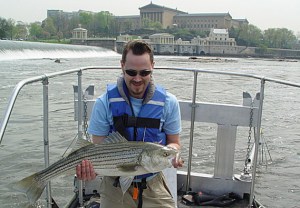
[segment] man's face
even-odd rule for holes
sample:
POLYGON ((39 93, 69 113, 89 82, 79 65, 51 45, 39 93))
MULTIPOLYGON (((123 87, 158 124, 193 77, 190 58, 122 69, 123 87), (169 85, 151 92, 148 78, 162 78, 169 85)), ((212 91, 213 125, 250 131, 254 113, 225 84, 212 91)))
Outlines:
POLYGON ((121 60, 121 65, 124 76, 124 79, 129 92, 129 95, 135 98, 143 98, 144 94, 149 83, 151 78, 151 72, 150 74, 146 71, 150 71, 152 72, 154 65, 155 64, 150 62, 150 56, 147 52, 142 55, 134 55, 131 50, 127 53, 125 64, 121 60), (126 73, 126 70, 129 70, 137 75, 131 76, 126 73))

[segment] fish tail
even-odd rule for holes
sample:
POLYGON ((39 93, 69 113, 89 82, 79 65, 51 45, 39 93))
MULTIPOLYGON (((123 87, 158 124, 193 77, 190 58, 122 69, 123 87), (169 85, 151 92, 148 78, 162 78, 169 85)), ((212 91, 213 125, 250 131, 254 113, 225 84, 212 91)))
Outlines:
POLYGON ((43 192, 44 189, 47 183, 47 181, 44 181, 40 179, 40 175, 37 173, 34 174, 25 178, 18 182, 13 185, 13 189, 17 190, 21 192, 25 193, 31 204, 34 204, 39 198, 43 192))

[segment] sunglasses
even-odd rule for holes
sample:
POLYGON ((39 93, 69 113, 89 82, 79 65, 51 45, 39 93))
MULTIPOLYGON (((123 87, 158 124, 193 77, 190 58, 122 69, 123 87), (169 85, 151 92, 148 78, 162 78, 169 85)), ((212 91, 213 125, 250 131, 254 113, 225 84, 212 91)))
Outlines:
POLYGON ((145 77, 151 74, 152 72, 152 70, 143 70, 139 71, 130 69, 126 69, 128 70, 125 70, 125 73, 130 76, 134 77, 135 75, 136 77, 138 73, 141 77, 145 77))

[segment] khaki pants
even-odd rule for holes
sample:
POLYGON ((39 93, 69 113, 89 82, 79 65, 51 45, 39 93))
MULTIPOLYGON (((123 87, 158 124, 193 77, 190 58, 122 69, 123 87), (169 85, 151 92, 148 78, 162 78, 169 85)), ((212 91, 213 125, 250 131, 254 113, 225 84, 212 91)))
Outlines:
MULTIPOLYGON (((104 177, 100 189, 100 196, 101 194, 100 200, 101 208, 136 208, 138 205, 138 200, 134 200, 132 197, 133 189, 133 185, 131 185, 127 192, 123 195, 120 187, 114 187, 113 184, 115 180, 115 177, 104 177)), ((175 208, 175 203, 165 182, 165 179, 162 173, 160 173, 152 179, 147 182, 147 188, 143 192, 143 208, 157 208, 161 207, 168 208, 175 208)))

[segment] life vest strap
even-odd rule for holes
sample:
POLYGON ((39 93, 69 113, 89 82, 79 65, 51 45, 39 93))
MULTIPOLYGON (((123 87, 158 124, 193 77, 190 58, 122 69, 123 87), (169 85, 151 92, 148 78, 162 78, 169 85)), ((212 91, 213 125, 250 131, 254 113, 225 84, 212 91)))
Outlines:
MULTIPOLYGON (((113 120, 114 124, 118 124, 123 123, 124 127, 128 127, 145 128, 154 128, 159 129, 160 127, 160 119, 150 118, 137 117, 133 116, 129 116, 128 114, 125 114, 121 116, 117 116, 113 117, 113 120)), ((119 130, 117 129, 116 129, 117 131, 119 130)))
POLYGON ((138 208, 142 208, 143 204, 143 190, 147 188, 147 185, 146 178, 143 178, 141 182, 139 183, 138 184, 138 190, 139 188, 138 195, 138 208))

